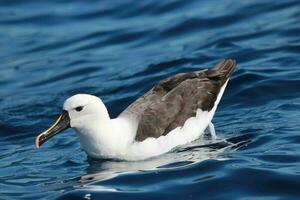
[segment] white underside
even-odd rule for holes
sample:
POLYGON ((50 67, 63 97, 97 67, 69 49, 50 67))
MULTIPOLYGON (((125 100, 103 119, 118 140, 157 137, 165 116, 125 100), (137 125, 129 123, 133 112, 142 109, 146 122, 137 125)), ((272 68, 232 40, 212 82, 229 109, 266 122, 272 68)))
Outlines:
MULTIPOLYGON (((101 158, 105 157, 126 160, 142 160, 162 154, 168 152, 178 146, 186 144, 191 142, 199 138, 204 132, 207 127, 208 127, 211 133, 213 139, 215 139, 215 135, 212 123, 210 126, 210 124, 212 119, 214 115, 220 100, 227 84, 227 81, 221 89, 214 106, 212 110, 208 112, 200 109, 197 110, 196 116, 188 119, 186 121, 182 127, 178 127, 174 129, 166 135, 158 138, 148 138, 141 142, 135 142, 134 140, 135 134, 131 133, 124 128, 122 129, 121 134, 119 133, 114 136, 113 133, 106 139, 94 137, 83 137, 82 134, 78 134, 81 144, 83 148, 89 156, 96 158, 101 158)), ((128 130, 132 130, 129 125, 128 130)))

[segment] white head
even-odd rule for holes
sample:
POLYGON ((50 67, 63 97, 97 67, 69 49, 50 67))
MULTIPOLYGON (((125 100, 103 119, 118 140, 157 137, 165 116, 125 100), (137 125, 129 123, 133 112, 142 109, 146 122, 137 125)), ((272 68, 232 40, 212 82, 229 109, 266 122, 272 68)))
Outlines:
POLYGON ((67 99, 64 104, 62 114, 58 118, 54 124, 47 130, 43 132, 37 137, 35 142, 37 147, 41 145, 46 141, 55 135, 70 127, 75 128, 78 132, 85 133, 89 133, 91 129, 95 127, 95 125, 100 124, 105 124, 110 120, 108 112, 106 108, 101 99, 95 96, 86 94, 77 94, 67 99))
POLYGON ((63 110, 67 111, 69 115, 70 119, 70 127, 75 128, 80 128, 84 126, 89 124, 93 119, 97 119, 98 121, 103 122, 107 121, 109 119, 109 115, 107 110, 104 104, 101 99, 95 96, 87 94, 78 94, 71 97, 66 100, 63 106, 63 110))

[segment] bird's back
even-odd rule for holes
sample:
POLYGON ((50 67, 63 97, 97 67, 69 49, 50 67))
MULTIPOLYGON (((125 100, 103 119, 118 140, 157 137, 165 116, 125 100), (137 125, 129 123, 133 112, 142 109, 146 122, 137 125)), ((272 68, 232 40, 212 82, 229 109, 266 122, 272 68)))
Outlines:
POLYGON ((127 109, 122 112, 121 115, 128 116, 130 115, 137 123, 137 129, 135 139, 137 141, 142 141, 149 137, 157 138, 168 133, 175 128, 183 126, 186 120, 196 115, 197 110, 200 109, 203 111, 209 111, 214 107, 216 100, 221 88, 234 70, 236 65, 234 60, 229 59, 220 62, 211 69, 193 72, 177 74, 162 81, 157 85, 130 105, 127 109))

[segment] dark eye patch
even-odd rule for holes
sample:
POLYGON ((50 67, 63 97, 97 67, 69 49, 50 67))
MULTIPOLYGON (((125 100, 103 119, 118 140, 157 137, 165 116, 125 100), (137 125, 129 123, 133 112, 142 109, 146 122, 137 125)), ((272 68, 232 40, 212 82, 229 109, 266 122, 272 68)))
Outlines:
POLYGON ((79 112, 83 110, 83 106, 79 106, 74 109, 78 112, 79 112))

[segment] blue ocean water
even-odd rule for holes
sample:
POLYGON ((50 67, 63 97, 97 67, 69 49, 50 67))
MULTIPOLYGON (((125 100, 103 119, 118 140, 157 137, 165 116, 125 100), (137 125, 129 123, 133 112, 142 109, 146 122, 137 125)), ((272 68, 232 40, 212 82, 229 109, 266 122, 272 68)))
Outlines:
POLYGON ((0 194, 1 199, 180 199, 299 199, 300 193, 300 58, 300 0, 279 1, 265 0, 238 1, 234 0, 146 1, 118 0, 114 1, 82 0, 1 0, 0 5, 0 194), (133 101, 162 79, 176 73, 207 68, 224 58, 237 59, 238 67, 228 85, 213 121, 219 136, 236 145, 228 146, 221 143, 212 145, 199 140, 161 156, 146 161, 132 162, 109 160, 90 160, 81 149, 77 138, 72 130, 68 130, 52 139, 39 150, 34 148, 34 139, 40 131, 50 126, 59 113, 65 99, 76 93, 89 93, 101 97, 108 107, 111 117, 116 116, 133 101))

